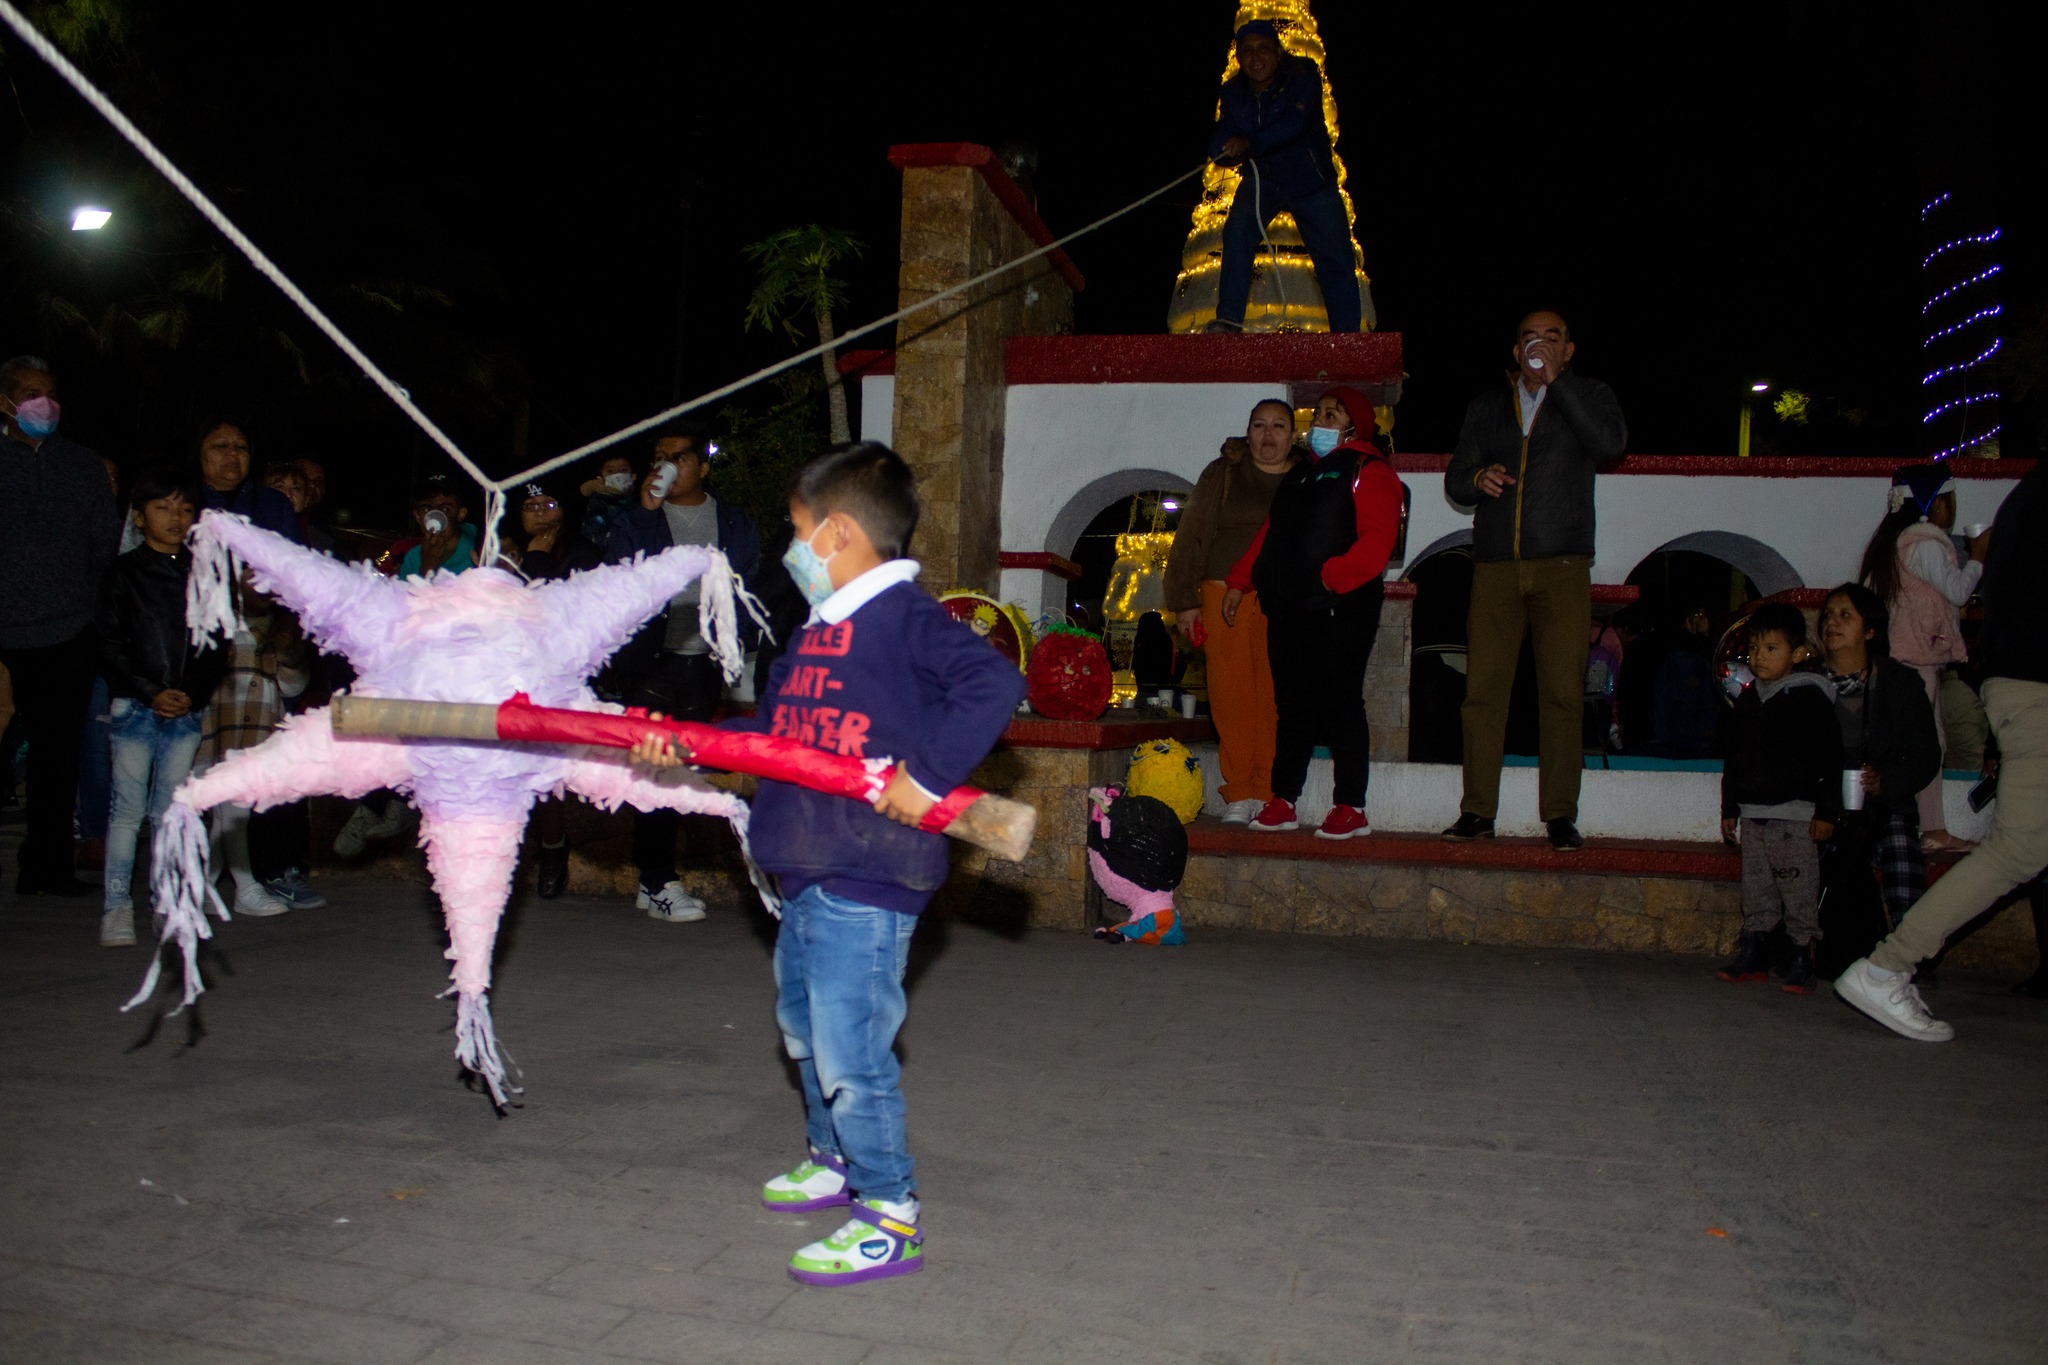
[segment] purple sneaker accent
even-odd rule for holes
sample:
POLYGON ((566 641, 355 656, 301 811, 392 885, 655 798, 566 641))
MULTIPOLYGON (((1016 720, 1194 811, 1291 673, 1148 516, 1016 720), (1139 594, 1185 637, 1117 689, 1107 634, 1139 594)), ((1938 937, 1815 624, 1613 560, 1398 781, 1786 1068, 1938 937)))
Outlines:
MULTIPOLYGON (((769 1199, 764 1193, 760 1200, 761 1204, 772 1211, 795 1214, 811 1212, 827 1208, 847 1206, 853 1203, 847 1183, 842 1183, 841 1189, 837 1193, 797 1202, 781 1202, 769 1199)), ((848 1177, 848 1167, 842 1157, 811 1150, 806 1158, 810 1163, 837 1173, 846 1182, 848 1177)))
POLYGON ((818 1263, 821 1269, 800 1268, 793 1260, 788 1274, 799 1282, 814 1286, 833 1287, 915 1273, 923 1269, 922 1229, 903 1223, 864 1203, 852 1207, 849 1214, 869 1228, 871 1234, 848 1246, 845 1260, 826 1238, 825 1247, 834 1252, 830 1261, 818 1263), (854 1258, 855 1254, 864 1259, 868 1256, 885 1257, 872 1264, 859 1265, 854 1258))

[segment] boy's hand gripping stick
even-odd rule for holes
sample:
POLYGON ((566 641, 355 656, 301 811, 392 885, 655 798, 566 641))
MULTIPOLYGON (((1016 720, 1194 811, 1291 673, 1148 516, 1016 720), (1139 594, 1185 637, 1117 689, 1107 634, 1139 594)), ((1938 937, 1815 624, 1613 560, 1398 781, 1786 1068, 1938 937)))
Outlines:
MULTIPOLYGON (((649 733, 669 734, 692 762, 720 770, 749 774, 873 804, 895 771, 891 765, 828 753, 793 740, 758 733, 725 731, 703 723, 651 719, 642 710, 616 714, 534 706, 522 692, 499 706, 337 695, 331 709, 332 730, 338 736, 559 743, 630 748, 649 733)), ((963 786, 946 795, 926 814, 919 827, 973 844, 1010 861, 1021 861, 1031 848, 1037 812, 1030 805, 963 786)))

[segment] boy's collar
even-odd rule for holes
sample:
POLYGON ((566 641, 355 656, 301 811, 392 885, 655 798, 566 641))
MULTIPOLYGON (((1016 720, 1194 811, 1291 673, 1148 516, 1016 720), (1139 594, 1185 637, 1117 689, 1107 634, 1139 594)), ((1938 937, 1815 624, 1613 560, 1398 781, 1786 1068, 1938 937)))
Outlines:
POLYGON ((894 559, 886 562, 859 575, 845 584, 814 608, 807 624, 839 624, 888 588, 914 580, 921 572, 921 563, 911 559, 894 559))

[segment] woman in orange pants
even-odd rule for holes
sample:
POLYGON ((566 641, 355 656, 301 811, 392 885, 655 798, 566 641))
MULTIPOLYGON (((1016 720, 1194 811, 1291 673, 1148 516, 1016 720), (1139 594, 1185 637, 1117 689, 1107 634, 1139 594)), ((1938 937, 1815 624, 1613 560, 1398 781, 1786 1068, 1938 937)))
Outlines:
POLYGON ((1163 583, 1166 607, 1177 614, 1180 629, 1204 648, 1211 713, 1218 735, 1225 822, 1245 824, 1272 798, 1271 772, 1275 751, 1277 715, 1267 649, 1267 623, 1254 594, 1246 596, 1232 623, 1223 619, 1224 578, 1263 524, 1278 484, 1296 462, 1294 413, 1278 398, 1262 401, 1252 409, 1245 438, 1225 441, 1222 455, 1203 471, 1182 512, 1163 583))

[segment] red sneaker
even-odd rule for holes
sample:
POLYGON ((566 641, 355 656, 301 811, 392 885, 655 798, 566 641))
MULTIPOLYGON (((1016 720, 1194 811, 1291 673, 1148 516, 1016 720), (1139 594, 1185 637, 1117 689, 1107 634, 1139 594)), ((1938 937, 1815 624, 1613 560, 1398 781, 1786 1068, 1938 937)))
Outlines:
POLYGON ((1275 797, 1267 802, 1249 824, 1251 830, 1259 832, 1274 832, 1291 831, 1298 828, 1295 805, 1291 802, 1275 797))
POLYGON ((1369 834, 1369 824, 1363 811, 1358 808, 1346 805, 1334 805, 1316 833, 1316 837, 1328 840, 1344 840, 1369 834))

